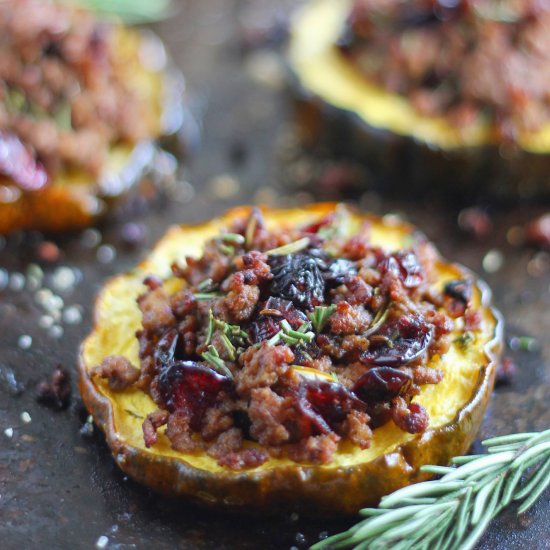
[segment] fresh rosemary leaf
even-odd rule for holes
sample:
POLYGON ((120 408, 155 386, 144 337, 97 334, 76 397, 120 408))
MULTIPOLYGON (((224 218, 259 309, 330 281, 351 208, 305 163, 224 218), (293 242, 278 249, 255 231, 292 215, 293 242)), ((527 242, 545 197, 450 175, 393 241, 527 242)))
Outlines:
POLYGON ((104 16, 116 17, 128 24, 137 24, 148 23, 165 19, 171 13, 171 0, 67 0, 55 0, 61 3, 77 5, 81 6, 104 16))
POLYGON ((266 255, 283 255, 292 254, 300 251, 304 249, 309 245, 310 241, 309 237, 304 237, 295 241, 279 247, 266 251, 266 255))
POLYGON ((319 334, 323 329, 330 317, 336 309, 336 305, 332 304, 334 305, 328 306, 316 306, 313 312, 307 315, 311 322, 316 333, 319 334))
POLYGON ((208 292, 210 293, 202 292, 196 292, 192 294, 197 301, 204 301, 211 300, 219 298, 223 296, 223 294, 216 292, 208 292))
POLYGON ((213 345, 208 346, 208 351, 202 354, 202 358, 206 361, 216 370, 220 373, 233 379, 233 375, 224 362, 219 356, 218 352, 213 345))

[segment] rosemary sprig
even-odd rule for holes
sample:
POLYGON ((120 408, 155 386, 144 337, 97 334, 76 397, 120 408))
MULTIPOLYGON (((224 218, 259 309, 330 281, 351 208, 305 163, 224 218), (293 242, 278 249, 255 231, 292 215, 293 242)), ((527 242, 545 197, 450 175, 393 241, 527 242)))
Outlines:
POLYGON ((378 508, 365 508, 358 513, 365 518, 347 531, 328 538, 314 545, 311 550, 350 548, 373 550, 387 548, 398 548, 402 550, 416 550, 434 548, 469 550, 473 548, 484 532, 489 523, 504 508, 514 501, 521 502, 517 514, 525 513, 550 485, 550 429, 542 432, 516 434, 488 439, 482 442, 489 454, 456 457, 452 460, 453 466, 424 466, 421 470, 443 476, 436 480, 420 483, 403 488, 383 498, 378 508))
POLYGON ((313 312, 309 313, 308 316, 311 322, 316 333, 320 333, 328 321, 330 317, 336 309, 336 305, 327 306, 316 306, 313 312))
POLYGON ((219 356, 218 352, 213 345, 208 346, 208 351, 202 354, 202 358, 206 361, 216 370, 220 373, 230 378, 233 378, 233 374, 225 364, 223 360, 219 356))
POLYGON ((269 346, 275 345, 281 341, 281 340, 290 346, 305 342, 309 343, 313 341, 315 334, 309 330, 311 326, 309 322, 304 323, 296 330, 293 329, 286 319, 281 322, 281 330, 268 340, 267 342, 269 346))
MULTIPOLYGON (((208 347, 210 343, 215 329, 219 329, 222 333, 229 340, 232 346, 234 342, 238 346, 244 346, 248 340, 248 333, 242 329, 239 325, 233 325, 221 320, 215 318, 211 309, 209 311, 209 321, 205 343, 208 347)), ((235 351, 233 347, 233 352, 235 351)))
POLYGON ((104 16, 116 17, 128 24, 139 24, 148 23, 165 19, 171 13, 171 0, 64 0, 55 0, 60 3, 78 5, 104 16))

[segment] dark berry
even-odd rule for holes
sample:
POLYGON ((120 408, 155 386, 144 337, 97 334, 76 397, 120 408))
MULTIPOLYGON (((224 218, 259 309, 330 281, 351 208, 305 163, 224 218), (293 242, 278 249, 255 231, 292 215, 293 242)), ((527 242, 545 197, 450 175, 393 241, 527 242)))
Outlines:
POLYGON ((270 297, 261 308, 257 319, 250 324, 250 335, 253 342, 257 343, 270 338, 280 331, 280 324, 283 319, 287 321, 293 329, 298 329, 302 324, 308 320, 306 315, 295 307, 291 301, 273 297, 270 297))
POLYGON ((383 275, 386 272, 391 272, 401 280, 406 288, 414 288, 420 285, 425 279, 425 273, 416 256, 413 252, 398 252, 387 257, 382 263, 380 270, 383 275))
POLYGON ((403 395, 410 388, 412 381, 412 377, 407 373, 395 368, 383 366, 384 367, 375 367, 369 370, 358 379, 353 388, 353 392, 362 400, 369 403, 376 402, 385 402, 390 400, 399 395, 403 395))
POLYGON ((159 390, 166 409, 171 412, 178 410, 186 410, 191 416, 191 430, 199 431, 202 419, 206 410, 214 405, 222 392, 230 391, 233 385, 232 379, 219 373, 210 368, 193 361, 178 361, 163 370, 159 376, 159 390))
POLYGON ((450 281, 445 285, 444 290, 444 294, 455 300, 459 301, 466 305, 468 305, 471 300, 472 296, 472 281, 468 279, 464 279, 460 280, 454 280, 450 281))
POLYGON ((355 262, 343 258, 339 258, 328 262, 326 269, 323 270, 323 276, 327 285, 332 286, 336 286, 345 282, 349 277, 357 275, 357 270, 355 262))
POLYGON ((41 382, 38 387, 37 401, 56 410, 61 410, 67 408, 71 400, 71 390, 70 373, 58 365, 52 373, 49 380, 41 382))
POLYGON ((425 352, 433 336, 433 325, 427 323, 420 314, 402 317, 398 319, 392 319, 383 326, 376 334, 376 339, 371 338, 369 349, 360 356, 361 362, 370 366, 386 366, 397 367, 406 364, 415 359, 425 352))
POLYGON ((321 304, 324 298, 325 283, 320 269, 317 260, 309 254, 289 254, 280 256, 271 256, 268 261, 273 277, 270 287, 270 295, 292 301, 298 307, 309 309, 321 304))

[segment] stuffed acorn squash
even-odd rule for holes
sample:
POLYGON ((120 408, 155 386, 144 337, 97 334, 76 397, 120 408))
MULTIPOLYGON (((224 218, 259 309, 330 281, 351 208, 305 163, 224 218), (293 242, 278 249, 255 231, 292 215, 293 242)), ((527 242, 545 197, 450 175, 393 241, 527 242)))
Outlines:
POLYGON ((477 0, 469 2, 350 0, 309 0, 293 19, 288 55, 296 90, 298 120, 304 142, 312 144, 328 143, 332 150, 351 155, 376 169, 389 189, 403 190, 399 182, 429 191, 455 189, 467 195, 484 193, 496 196, 550 194, 550 57, 549 38, 550 11, 546 5, 528 0, 496 2, 477 0))
POLYGON ((311 513, 353 513, 399 487, 424 479, 419 467, 424 464, 446 464, 453 455, 464 453, 473 441, 492 390, 502 331, 498 314, 491 308, 488 288, 463 267, 445 262, 426 238, 406 223, 356 213, 335 204, 317 204, 302 209, 278 210, 239 208, 201 225, 173 227, 137 269, 109 280, 97 299, 94 328, 81 347, 80 386, 85 405, 103 431, 117 463, 131 477, 164 494, 186 496, 207 503, 254 510, 301 510, 311 513))
POLYGON ((158 139, 175 131, 181 114, 181 77, 167 70, 163 48, 158 39, 149 34, 132 30, 116 23, 97 19, 92 13, 61 3, 18 0, 0 4, 0 29, 2 33, 2 60, 0 67, 0 234, 20 229, 65 230, 88 225, 106 210, 106 206, 136 187, 147 178, 160 180, 159 162, 168 161, 158 145, 158 139))

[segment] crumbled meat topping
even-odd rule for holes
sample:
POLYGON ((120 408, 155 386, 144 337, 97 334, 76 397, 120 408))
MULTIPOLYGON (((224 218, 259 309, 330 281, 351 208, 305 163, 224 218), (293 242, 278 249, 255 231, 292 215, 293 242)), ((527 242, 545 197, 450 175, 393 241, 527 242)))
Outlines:
POLYGON ((498 138, 515 142, 523 133, 538 131, 550 122, 550 5, 536 0, 458 0, 451 2, 432 0, 356 0, 339 39, 338 48, 366 77, 390 91, 408 97, 418 113, 429 116, 446 116, 461 132, 484 118, 493 127, 498 138))
MULTIPOLYGON (((147 447, 155 444, 159 427, 166 425, 166 434, 174 449, 186 453, 201 450, 233 470, 257 467, 271 456, 285 456, 297 462, 329 464, 343 439, 364 450, 370 446, 373 430, 392 420, 400 429, 413 434, 424 432, 430 423, 426 410, 413 400, 424 384, 439 384, 445 373, 429 365, 433 357, 445 354, 456 331, 477 331, 483 318, 472 304, 472 283, 466 279, 451 280, 441 290, 436 267, 438 253, 423 241, 406 250, 389 253, 370 243, 370 230, 346 237, 337 230, 343 221, 334 216, 303 228, 282 227, 268 231, 258 211, 253 211, 249 219, 239 220, 225 232, 206 242, 203 258, 184 258, 173 266, 173 276, 183 287, 170 293, 162 282, 146 278, 145 291, 137 300, 142 316, 142 327, 138 334, 141 375, 122 357, 108 357, 96 371, 116 390, 133 384, 150 395, 159 408, 142 424, 147 447)), ((338 216, 350 215, 343 209, 338 216)))

